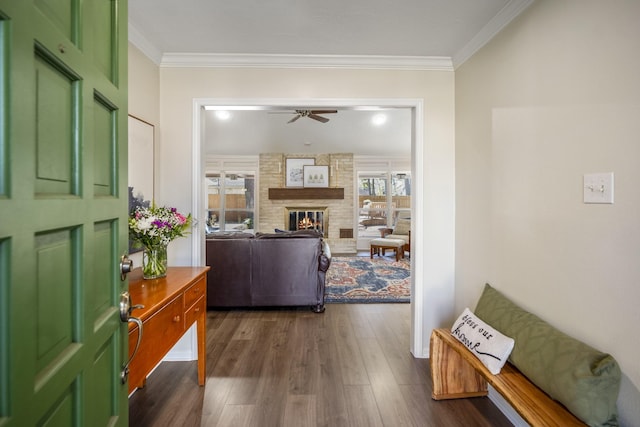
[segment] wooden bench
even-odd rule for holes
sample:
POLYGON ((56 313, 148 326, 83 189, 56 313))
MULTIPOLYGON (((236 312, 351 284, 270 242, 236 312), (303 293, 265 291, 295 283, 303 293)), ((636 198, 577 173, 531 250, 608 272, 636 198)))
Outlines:
POLYGON ((431 334, 430 345, 430 364, 433 387, 432 398, 438 400, 484 396, 488 394, 488 383, 509 402, 519 415, 533 427, 542 426, 549 427, 586 426, 582 422, 559 403, 551 398, 531 382, 510 363, 506 363, 499 375, 494 375, 460 342, 452 335, 448 329, 434 329, 431 334))

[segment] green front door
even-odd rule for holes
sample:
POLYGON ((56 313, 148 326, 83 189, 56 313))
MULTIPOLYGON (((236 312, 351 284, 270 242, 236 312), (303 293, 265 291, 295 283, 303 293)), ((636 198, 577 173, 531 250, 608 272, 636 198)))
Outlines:
POLYGON ((119 259, 127 246, 127 10, 127 0, 0 0, 0 426, 123 426, 128 424, 127 386, 121 382, 120 372, 127 355, 127 324, 120 321, 118 306, 120 293, 128 287, 119 274, 119 259))

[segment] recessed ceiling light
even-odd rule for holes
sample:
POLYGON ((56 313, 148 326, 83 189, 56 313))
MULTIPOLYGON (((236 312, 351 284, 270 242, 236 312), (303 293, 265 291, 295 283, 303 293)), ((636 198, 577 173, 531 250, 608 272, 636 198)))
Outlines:
POLYGON ((380 113, 378 113, 373 116, 371 120, 374 126, 380 126, 382 125, 387 121, 387 117, 386 114, 380 113))
POLYGON ((208 111, 230 110, 235 111, 254 111, 263 110, 264 107, 257 106, 239 105, 233 106, 235 105, 207 105, 203 108, 208 111))
POLYGON ((231 114, 229 111, 223 110, 216 110, 215 113, 216 118, 220 119, 218 120, 223 120, 225 121, 230 119, 231 118, 231 114))
POLYGON ((311 146, 312 144, 311 142, 307 141, 305 141, 304 144, 306 146, 311 146))

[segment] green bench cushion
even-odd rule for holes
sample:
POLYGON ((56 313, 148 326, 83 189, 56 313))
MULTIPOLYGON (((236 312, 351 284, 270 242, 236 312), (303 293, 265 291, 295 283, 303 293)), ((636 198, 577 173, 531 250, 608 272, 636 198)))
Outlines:
POLYGON ((619 391, 621 374, 620 368, 612 356, 601 352, 561 332, 538 317, 520 308, 494 288, 486 284, 474 313, 481 319, 502 333, 514 339, 515 344, 509 360, 514 365, 530 380, 554 399, 560 402, 571 412, 590 426, 618 426, 616 403, 619 391))

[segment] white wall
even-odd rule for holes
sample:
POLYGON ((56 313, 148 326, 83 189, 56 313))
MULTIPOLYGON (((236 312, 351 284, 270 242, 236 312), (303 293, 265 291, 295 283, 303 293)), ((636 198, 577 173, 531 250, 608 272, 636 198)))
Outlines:
MULTIPOLYGON (((258 69, 162 68, 160 72, 161 100, 161 138, 159 160, 158 200, 169 203, 183 210, 190 210, 192 206, 192 161, 191 142, 193 138, 193 99, 364 99, 385 98, 423 99, 424 138, 421 142, 423 157, 417 160, 425 165, 424 180, 424 200, 433 201, 423 206, 424 224, 419 232, 423 240, 431 244, 420 252, 423 258, 413 260, 425 273, 421 300, 429 309, 424 311, 424 332, 420 338, 422 347, 414 350, 417 356, 426 356, 430 330, 449 316, 453 309, 453 294, 454 138, 453 71, 342 70, 336 69, 258 69)), ((192 263, 190 238, 174 241, 169 248, 169 262, 174 265, 192 263)))
POLYGON ((637 331, 640 324, 640 190, 640 29, 640 1, 538 0, 521 16, 456 71, 456 312, 475 305, 485 282, 489 282, 519 304, 569 334, 601 350, 611 353, 621 365, 624 377, 618 405, 623 426, 640 426, 640 336, 637 331), (582 203, 583 173, 615 172, 615 205, 590 205, 582 203))

